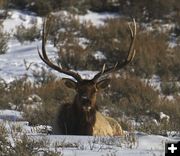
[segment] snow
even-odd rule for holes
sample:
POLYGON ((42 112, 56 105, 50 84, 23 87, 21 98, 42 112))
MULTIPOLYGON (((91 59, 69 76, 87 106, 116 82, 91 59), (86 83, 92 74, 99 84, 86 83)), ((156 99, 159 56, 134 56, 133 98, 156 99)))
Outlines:
MULTIPOLYGON (((67 76, 59 73, 55 71, 53 71, 46 66, 39 57, 37 50, 37 47, 41 47, 41 42, 39 40, 29 43, 22 44, 17 41, 18 40, 11 39, 9 42, 9 48, 6 54, 2 55, 0 55, 0 72, 1 78, 5 80, 8 83, 16 79, 22 78, 26 76, 28 76, 28 78, 32 78, 33 71, 41 71, 42 69, 41 70, 42 66, 45 70, 49 70, 59 77, 69 77, 67 76), (26 69, 31 63, 30 70, 27 71, 26 69), (25 61, 26 63, 23 62, 25 61)), ((48 57, 56 63, 54 60, 58 56, 56 48, 54 48, 52 44, 48 43, 46 46, 48 57)), ((81 77, 85 78, 89 76, 93 75, 97 72, 83 71, 82 72, 78 72, 83 75, 81 77)))
POLYGON ((141 24, 144 29, 145 27, 145 30, 150 32, 156 30, 158 30, 160 32, 166 32, 171 30, 175 28, 175 24, 173 23, 163 23, 163 21, 161 20, 155 20, 151 23, 143 23, 141 24))
MULTIPOLYGON (((33 43, 20 44, 17 40, 11 39, 9 42, 9 48, 6 54, 2 55, 0 55, 0 72, 1 78, 2 78, 7 81, 5 82, 10 82, 17 78, 21 78, 25 76, 25 74, 29 75, 30 76, 32 75, 32 71, 27 71, 25 67, 24 60, 28 63, 33 63, 33 65, 35 69, 39 67, 40 68, 45 66, 40 59, 38 55, 37 48, 41 46, 41 42, 39 41, 31 42, 33 43)), ((51 59, 51 57, 54 49, 51 44, 50 46, 48 43, 47 47, 47 51, 49 51, 49 55, 51 59)))
MULTIPOLYGON (((16 79, 23 78, 27 76, 31 79, 32 77, 33 70, 40 71, 42 67, 46 69, 47 70, 52 70, 46 67, 46 66, 41 60, 38 55, 37 48, 42 46, 41 45, 41 41, 37 40, 33 42, 26 42, 22 44, 12 37, 11 38, 8 43, 8 50, 6 54, 2 55, 0 55, 0 72, 1 78, 2 78, 8 83, 16 79), (30 70, 26 70, 27 66, 29 65, 31 64, 30 70)), ((41 26, 42 22, 41 18, 26 12, 23 12, 15 10, 11 10, 11 16, 3 22, 4 28, 4 30, 12 35, 16 31, 16 27, 22 25, 26 27, 30 27, 32 22, 32 21, 36 21, 38 26, 41 26)), ((89 10, 87 14, 83 16, 79 16, 79 18, 81 22, 85 21, 89 21, 93 22, 93 24, 97 26, 104 23, 104 20, 108 18, 113 18, 117 16, 116 14, 112 14, 104 13, 100 14, 91 12, 89 10)), ((47 43, 47 45, 46 46, 49 58, 53 59, 54 61, 57 54, 57 50, 53 46, 51 43, 47 43)), ((96 72, 87 71, 83 71, 78 73, 83 74, 82 77, 87 78, 93 77, 93 76, 96 72)), ((86 48, 86 43, 88 43, 88 40, 84 38, 80 38, 80 40, 79 44, 84 48, 86 48)), ((99 52, 98 51, 96 55, 94 56, 100 59, 102 59, 105 57, 99 52)), ((62 77, 68 77, 63 74, 59 74, 59 73, 53 71, 57 76, 62 77)), ((65 16, 68 13, 64 12, 63 12, 65 16)))
POLYGON ((143 81, 147 84, 151 86, 154 90, 161 91, 161 80, 159 76, 155 75, 154 75, 149 79, 144 79, 143 81))
MULTIPOLYGON (((119 137, 108 137, 86 136, 73 136, 67 135, 69 136, 61 135, 47 135, 52 129, 52 127, 47 125, 29 126, 29 121, 8 121, 4 120, 0 120, 0 124, 3 124, 11 137, 15 135, 12 134, 15 133, 19 138, 18 132, 15 128, 21 129, 21 133, 26 133, 29 138, 36 140, 45 140, 49 143, 49 147, 52 149, 58 148, 65 156, 83 155, 87 155, 91 156, 92 155, 99 156, 111 154, 114 154, 118 156, 122 155, 131 156, 149 156, 158 155, 156 156, 164 155, 165 151, 165 143, 174 141, 175 142, 180 139, 179 137, 166 137, 158 135, 148 135, 144 133, 135 132, 131 133, 126 132, 125 136, 119 137), (134 138, 134 141, 131 139, 134 138)), ((22 112, 15 111, 9 110, 0 110, 0 114, 4 116, 11 116, 22 117, 22 112)))
POLYGON ((42 23, 42 18, 36 16, 27 12, 24 12, 15 10, 11 10, 10 12, 11 16, 9 17, 3 22, 4 30, 9 33, 11 32, 13 34, 16 30, 15 28, 18 26, 22 25, 26 27, 26 28, 31 27, 34 22, 36 22, 39 27, 42 23))
POLYGON ((90 11, 88 11, 87 14, 78 16, 78 17, 80 21, 81 22, 83 23, 84 21, 89 22, 91 22, 93 25, 98 26, 104 25, 104 21, 107 19, 109 19, 119 17, 119 15, 115 13, 105 13, 107 12, 101 13, 97 13, 90 11))
POLYGON ((17 111, 13 110, 0 110, 0 119, 7 120, 5 119, 10 120, 12 120, 10 119, 15 120, 22 119, 22 112, 17 111))
POLYGON ((161 120, 164 119, 167 121, 169 121, 170 117, 170 116, 167 115, 162 112, 160 112, 160 118, 161 120))
POLYGON ((94 55, 95 59, 98 60, 105 60, 106 58, 101 51, 97 51, 94 55))
POLYGON ((113 138, 107 137, 100 137, 102 138, 97 137, 73 136, 47 136, 47 137, 50 141, 51 142, 61 142, 58 144, 61 144, 63 140, 63 144, 66 145, 63 150, 62 149, 64 155, 66 155, 70 156, 75 154, 79 156, 80 155, 85 155, 83 154, 89 155, 93 155, 100 156, 114 153, 116 155, 124 155, 129 156, 133 155, 137 156, 141 155, 145 156, 149 156, 154 154, 159 155, 163 154, 165 152, 165 148, 164 143, 171 140, 164 137, 160 136, 137 135, 137 144, 135 147, 129 148, 127 144, 123 140, 124 138, 117 137, 113 138), (74 145, 78 146, 78 147, 71 148, 73 147, 68 147, 68 145, 74 145), (82 149, 84 150, 80 150, 80 148, 82 149))

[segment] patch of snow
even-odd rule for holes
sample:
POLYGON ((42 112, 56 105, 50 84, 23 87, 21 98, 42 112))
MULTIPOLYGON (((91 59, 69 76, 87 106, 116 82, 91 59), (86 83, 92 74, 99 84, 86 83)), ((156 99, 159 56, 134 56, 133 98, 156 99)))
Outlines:
POLYGON ((155 75, 153 75, 152 78, 148 79, 144 79, 143 81, 147 84, 149 85, 156 90, 161 91, 161 80, 159 76, 155 75))
POLYGON ((160 94, 159 97, 159 99, 165 99, 169 101, 175 101, 175 99, 173 95, 164 95, 160 94))
MULTIPOLYGON (((148 135, 144 133, 135 132, 134 134, 129 134, 131 133, 126 132, 125 136, 121 137, 107 137, 81 136, 59 135, 46 135, 52 132, 52 127, 44 125, 33 126, 29 126, 29 122, 25 121, 8 121, 0 120, 7 130, 9 134, 9 139, 14 143, 12 140, 14 140, 13 136, 15 137, 19 137, 18 133, 26 133, 29 138, 36 140, 45 140, 49 142, 49 148, 54 149, 60 150, 64 155, 72 156, 76 154, 78 155, 89 155, 89 156, 93 155, 100 156, 110 154, 121 155, 132 156, 130 155, 140 156, 165 155, 165 143, 167 142, 180 140, 179 136, 175 138, 173 137, 165 137, 157 135, 148 135), (135 140, 133 141, 128 141, 132 136, 135 140), (14 132, 17 135, 13 135, 14 132)), ((21 112, 16 112, 9 110, 0 110, 5 115, 14 114, 21 114, 21 112)))
POLYGON ((37 94, 33 94, 28 97, 28 102, 41 102, 42 101, 41 96, 40 98, 37 94))
POLYGON ((175 24, 173 23, 166 23, 164 24, 162 20, 156 20, 151 23, 141 23, 141 25, 145 30, 146 31, 147 31, 151 32, 156 30, 160 32, 167 32, 175 28, 175 24))
POLYGON ((30 126, 29 127, 29 122, 25 121, 6 121, 2 120, 0 123, 1 124, 3 124, 7 131, 7 132, 11 134, 12 133, 18 132, 19 133, 24 133, 32 135, 33 133, 33 135, 42 134, 50 134, 52 131, 52 127, 47 125, 30 126))
POLYGON ((163 120, 164 119, 168 122, 170 118, 171 117, 167 115, 162 112, 160 112, 160 119, 163 120))
POLYGON ((83 37, 79 38, 78 39, 79 43, 78 44, 84 49, 86 49, 89 42, 89 40, 85 38, 81 38, 83 37))
POLYGON ((156 119, 152 119, 152 121, 154 124, 158 126, 159 124, 159 123, 156 119))
MULTIPOLYGON (((44 137, 51 142, 51 146, 52 145, 54 144, 63 146, 62 154, 70 156, 77 154, 75 155, 94 155, 99 156, 111 154, 119 155, 134 156, 145 156, 160 155, 164 155, 165 153, 165 143, 169 141, 174 141, 174 139, 156 135, 136 134, 136 141, 135 146, 131 148, 127 146, 125 141, 123 137, 100 137, 80 136, 61 136, 57 135, 41 136, 32 136, 36 139, 44 138, 44 137)), ((132 142, 128 144, 133 144, 132 142)))
MULTIPOLYGON (((2 78, 8 83, 12 82, 13 80, 28 77, 29 81, 33 81, 32 79, 33 71, 40 71, 41 73, 42 67, 48 71, 53 71, 54 74, 61 78, 62 77, 69 77, 69 76, 62 74, 57 73, 59 72, 54 71, 46 66, 41 60, 38 55, 37 51, 37 47, 41 47, 41 41, 35 40, 37 41, 31 42, 26 42, 23 44, 19 43, 16 39, 11 38, 8 43, 8 50, 6 54, 0 55, 0 72, 1 78, 2 78), (26 71, 27 67, 31 64, 30 69, 26 71)), ((22 24, 22 25, 26 27, 30 27, 32 21, 37 21, 37 25, 41 26, 42 22, 42 18, 36 16, 28 13, 15 10, 10 10, 11 16, 6 19, 3 24, 4 26, 4 30, 11 34, 11 35, 16 31, 16 27, 22 24)), ((98 25, 103 24, 105 19, 110 18, 114 18, 118 16, 119 15, 107 13, 101 13, 101 14, 88 11, 87 15, 81 16, 83 15, 79 16, 79 17, 82 22, 90 20, 91 21, 96 25, 98 25)), ((48 54, 48 55, 52 61, 53 58, 57 56, 57 49, 53 47, 53 45, 49 43, 48 42, 46 47, 48 54)), ((78 71, 78 73, 82 74, 82 77, 90 79, 97 72, 85 71, 78 71)), ((88 40, 84 38, 80 38, 80 45, 84 48, 86 48, 87 44, 89 41, 88 40)), ((105 56, 100 52, 96 52, 98 53, 94 56, 99 59, 105 59, 105 56)), ((61 13, 65 16, 69 14, 66 10, 61 13)))
POLYGON ((139 122, 137 122, 133 119, 129 120, 128 121, 132 127, 138 127, 142 124, 139 122))
MULTIPOLYGON (((25 59, 28 64, 32 63, 32 66, 36 64, 40 65, 38 66, 34 66, 34 67, 36 71, 42 67, 46 68, 45 64, 42 61, 38 56, 37 47, 41 47, 41 43, 40 41, 36 41, 26 44, 21 44, 16 40, 11 39, 9 42, 9 48, 6 54, 0 55, 0 72, 1 78, 3 78, 8 83, 16 79, 22 78, 26 76, 27 75, 31 77, 32 75, 32 70, 28 70, 27 72, 26 67, 24 61, 25 59)), ((47 49, 49 57, 52 58, 52 56, 54 56, 56 49, 51 44, 47 44, 47 49)))
POLYGON ((0 110, 0 119, 7 120, 15 121, 18 120, 22 120, 23 116, 22 118, 22 112, 17 111, 13 110, 0 110))
POLYGON ((31 95, 25 100, 23 105, 23 109, 28 110, 39 110, 41 108, 42 104, 42 100, 38 95, 34 94, 31 95))
POLYGON ((177 43, 173 42, 169 42, 169 43, 168 47, 173 49, 174 48, 177 46, 177 43))
POLYGON ((16 33, 16 27, 22 25, 26 27, 27 28, 31 27, 33 23, 34 20, 35 22, 36 20, 37 26, 41 26, 42 24, 42 18, 31 14, 29 14, 26 12, 24 12, 16 10, 11 10, 9 11, 11 15, 11 16, 6 19, 3 23, 4 29, 5 32, 13 34, 15 31, 16 33))
POLYGON ((98 60, 105 60, 106 58, 104 54, 100 51, 97 51, 94 55, 95 59, 98 60))
POLYGON ((104 25, 106 19, 115 18, 119 17, 119 15, 115 13, 105 13, 107 12, 103 13, 97 13, 90 11, 88 11, 87 14, 78 16, 78 17, 81 23, 82 22, 83 24, 84 20, 86 22, 91 22, 92 24, 96 26, 100 26, 104 25))
POLYGON ((52 132, 52 127, 47 125, 40 125, 36 126, 31 126, 31 134, 32 132, 37 133, 43 133, 48 134, 52 132))
POLYGON ((170 101, 174 101, 175 100, 173 95, 170 95, 166 96, 166 100, 167 99, 170 101))

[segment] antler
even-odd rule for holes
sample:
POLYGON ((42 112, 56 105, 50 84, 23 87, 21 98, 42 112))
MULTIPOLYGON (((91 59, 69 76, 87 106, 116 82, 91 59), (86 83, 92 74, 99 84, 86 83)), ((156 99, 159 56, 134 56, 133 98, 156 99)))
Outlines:
POLYGON ((131 36, 131 41, 130 46, 129 48, 127 57, 125 61, 120 63, 121 62, 118 62, 112 67, 105 69, 106 68, 105 63, 101 71, 96 74, 92 80, 95 81, 99 80, 97 79, 104 75, 108 73, 112 73, 111 72, 119 70, 124 67, 132 61, 136 53, 136 50, 134 48, 136 37, 136 30, 137 32, 136 28, 137 30, 136 26, 136 22, 134 18, 133 21, 133 29, 129 23, 128 27, 129 25, 129 29, 131 36))
MULTIPOLYGON (((47 41, 48 34, 50 30, 51 21, 48 22, 48 21, 46 18, 43 23, 42 38, 42 53, 41 55, 40 51, 38 47, 38 53, 40 57, 43 61, 44 62, 53 69, 61 73, 63 73, 72 77, 79 82, 83 80, 82 79, 80 75, 76 72, 69 70, 64 69, 60 66, 53 64, 49 59, 47 55, 45 46, 47 41)), ((49 18, 50 20, 52 19, 50 18, 49 18)))

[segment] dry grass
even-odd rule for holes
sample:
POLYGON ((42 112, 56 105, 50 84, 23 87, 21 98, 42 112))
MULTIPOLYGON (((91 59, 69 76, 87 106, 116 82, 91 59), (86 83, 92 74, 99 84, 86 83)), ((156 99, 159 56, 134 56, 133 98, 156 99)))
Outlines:
POLYGON ((49 147, 50 143, 49 144, 47 140, 34 140, 26 135, 27 134, 16 133, 12 131, 11 134, 8 133, 5 128, 1 123, 0 126, 0 140, 1 138, 0 145, 0 155, 3 156, 14 156, 18 155, 25 156, 35 156, 40 154, 40 153, 44 155, 45 156, 62 156, 62 153, 59 151, 54 151, 49 147), (10 140, 9 138, 11 138, 11 142, 10 140))

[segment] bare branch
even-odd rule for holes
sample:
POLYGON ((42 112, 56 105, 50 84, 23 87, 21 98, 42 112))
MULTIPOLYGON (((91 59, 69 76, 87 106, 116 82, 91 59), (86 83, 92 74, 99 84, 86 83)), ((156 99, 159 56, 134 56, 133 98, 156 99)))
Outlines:
POLYGON ((23 62, 24 60, 25 69, 28 71, 29 70, 31 66, 34 62, 30 62, 28 65, 27 62, 24 58, 23 62))

